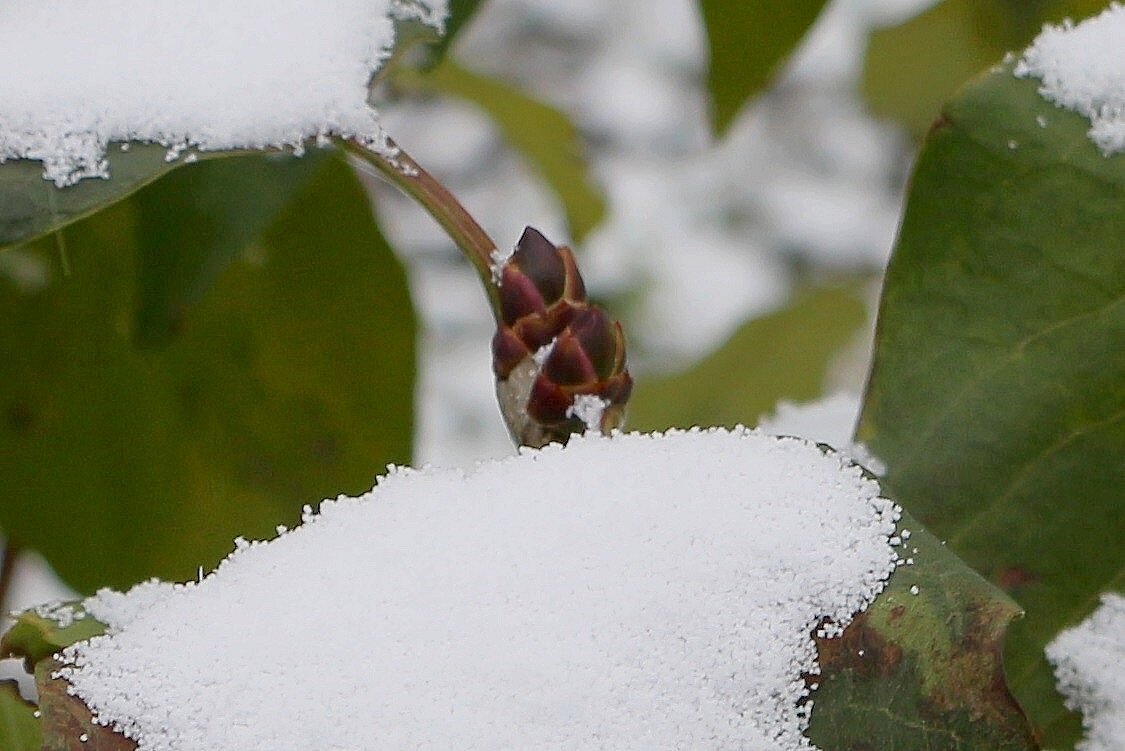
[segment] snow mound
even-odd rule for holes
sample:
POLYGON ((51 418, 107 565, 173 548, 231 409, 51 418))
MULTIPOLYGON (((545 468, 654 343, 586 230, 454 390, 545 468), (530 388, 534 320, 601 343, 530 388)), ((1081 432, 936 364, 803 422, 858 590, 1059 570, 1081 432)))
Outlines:
POLYGON ((1046 648, 1047 657, 1054 664, 1060 692, 1066 697, 1068 707, 1082 712, 1086 737, 1075 747, 1079 751, 1119 751, 1125 747, 1125 677, 1120 669, 1125 663, 1125 596, 1107 592, 1102 597, 1102 605, 1080 626, 1061 632, 1046 648))
POLYGON ((108 177, 105 151, 110 141, 151 141, 170 147, 170 158, 191 147, 207 150, 280 147, 300 148, 304 140, 333 133, 375 139, 380 135, 376 112, 366 103, 368 81, 394 43, 393 17, 408 14, 439 25, 445 17, 446 1, 351 0, 213 0, 0 0, 0 159, 42 160, 46 177, 62 187, 85 177, 108 177))
POLYGON ((857 393, 839 391, 809 402, 799 403, 781 399, 775 406, 773 413, 763 415, 759 418, 758 427, 762 432, 772 435, 798 437, 815 442, 828 444, 878 476, 885 475, 886 465, 861 442, 854 441, 853 437, 862 406, 862 396, 857 393))
POLYGON ((235 552, 202 581, 176 585, 151 582, 124 594, 104 592, 85 602, 88 611, 111 627, 107 635, 67 649, 62 674, 100 719, 138 741, 141 751, 348 749, 613 749, 706 748, 710 751, 811 749, 803 735, 811 705, 804 675, 819 673, 811 633, 825 618, 834 633, 881 590, 897 556, 890 543, 900 511, 856 465, 807 443, 746 430, 582 438, 464 471, 394 469, 364 496, 327 501, 299 527, 268 542, 238 542, 235 552))
POLYGON ((1043 80, 1039 91, 1047 100, 1085 116, 1091 120, 1090 139, 1107 155, 1125 150, 1125 7, 1114 1, 1105 11, 1076 25, 1068 21, 1060 26, 1046 26, 1016 65, 1015 74, 1020 77, 1032 76, 1043 80))

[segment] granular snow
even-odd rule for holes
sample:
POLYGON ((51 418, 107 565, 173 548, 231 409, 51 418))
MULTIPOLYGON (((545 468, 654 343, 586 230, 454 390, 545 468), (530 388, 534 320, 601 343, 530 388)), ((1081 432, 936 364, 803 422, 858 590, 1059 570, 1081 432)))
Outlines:
POLYGON ((108 624, 108 634, 65 650, 63 675, 103 722, 137 740, 141 751, 364 749, 622 749, 691 748, 787 751, 813 748, 803 736, 811 706, 803 675, 819 673, 810 632, 826 618, 835 632, 880 591, 897 558, 889 542, 900 511, 857 466, 800 440, 717 430, 582 438, 464 471, 394 469, 364 496, 326 502, 299 527, 268 542, 237 541, 237 550, 199 583, 141 585, 125 595, 105 591, 84 603, 90 614, 108 624))
POLYGON ((1068 21, 1060 26, 1047 25, 1017 63, 1014 73, 1020 77, 1035 77, 1041 79, 1040 93, 1049 101, 1085 116, 1091 120, 1090 139, 1107 155, 1125 150, 1125 7, 1114 1, 1105 11, 1076 25, 1068 21))
POLYGON ((110 141, 150 141, 166 145, 172 158, 190 148, 209 150, 284 147, 300 150, 305 140, 330 134, 352 135, 376 142, 382 137, 375 111, 367 104, 368 82, 394 43, 393 17, 410 15, 438 25, 444 20, 447 2, 380 0, 162 0, 0 0, 0 160, 30 159, 43 161, 45 176, 61 187, 85 177, 108 177, 105 151, 110 141))
POLYGON ((1086 737, 1076 745, 1077 751, 1120 751, 1125 748, 1125 675, 1121 670, 1125 663, 1125 596, 1108 592, 1102 596, 1102 605, 1080 626, 1061 632, 1046 648, 1047 657, 1054 664, 1060 692, 1065 696, 1067 707, 1082 712, 1086 737))

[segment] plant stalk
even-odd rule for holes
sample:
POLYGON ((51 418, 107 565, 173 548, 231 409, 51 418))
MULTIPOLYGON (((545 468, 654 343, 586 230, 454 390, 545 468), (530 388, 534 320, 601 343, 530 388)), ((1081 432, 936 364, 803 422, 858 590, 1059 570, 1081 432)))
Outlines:
POLYGON ((417 202, 434 218, 474 267, 484 287, 495 318, 500 321, 500 303, 493 268, 496 244, 449 190, 425 170, 408 154, 388 138, 387 144, 389 155, 369 148, 354 140, 343 141, 348 152, 377 170, 381 176, 417 202))

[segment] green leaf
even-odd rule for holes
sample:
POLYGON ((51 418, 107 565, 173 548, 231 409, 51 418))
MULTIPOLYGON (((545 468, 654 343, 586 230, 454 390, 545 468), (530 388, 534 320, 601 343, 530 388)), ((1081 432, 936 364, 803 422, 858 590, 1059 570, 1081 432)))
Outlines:
POLYGON ((1078 722, 1063 709, 1041 649, 1060 629, 1090 614, 1100 592, 1125 587, 1125 513, 1121 493, 1125 481, 1125 237, 1125 154, 1104 158, 1086 136, 1088 121, 1040 99, 1035 80, 1016 80, 1007 66, 972 83, 946 108, 917 165, 901 232, 886 278, 872 374, 858 436, 887 463, 896 498, 979 572, 1009 591, 1028 613, 1008 639, 1007 670, 1014 692, 1044 733, 1045 746, 1062 748, 1076 740, 1078 722))
MULTIPOLYGON (((76 185, 60 189, 43 178, 41 162, 18 159, 0 164, 0 251, 28 242, 80 220, 132 194, 185 163, 182 159, 171 163, 165 160, 167 149, 157 145, 134 144, 125 152, 116 144, 111 144, 107 154, 111 180, 84 179, 76 185)), ((241 152, 200 152, 199 159, 209 159, 228 156, 241 152)))
POLYGON ((716 131, 721 134, 726 130, 747 101, 766 87, 817 18, 825 4, 825 0, 700 0, 700 7, 706 27, 710 52, 708 82, 716 131))
POLYGON ((817 638, 818 660, 823 672, 806 680, 820 685, 814 693, 809 738, 824 751, 1009 751, 1037 749, 1029 724, 1004 682, 1002 648, 1006 628, 1021 610, 1011 599, 977 575, 905 513, 899 529, 909 530, 899 554, 912 563, 898 567, 877 600, 836 639, 817 638))
POLYGON ((855 288, 836 287, 799 292, 785 309, 745 323, 722 348, 687 371, 667 377, 638 379, 629 406, 629 428, 645 431, 697 425, 753 425, 781 399, 808 400, 821 395, 829 361, 862 326, 867 314, 855 288))
POLYGON ((174 172, 136 195, 138 215, 137 233, 140 256, 136 337, 142 346, 166 344, 182 326, 190 307, 199 302, 223 269, 251 242, 257 239, 278 213, 324 163, 324 153, 312 153, 302 158, 286 156, 216 160, 198 163, 174 172))
POLYGON ((32 672, 35 665, 66 647, 105 632, 105 625, 86 614, 80 603, 65 603, 57 606, 54 612, 65 615, 66 620, 39 615, 36 611, 25 611, 16 616, 16 621, 0 638, 0 659, 11 657, 24 658, 28 672, 32 672))
POLYGON ((470 72, 447 60, 414 84, 470 101, 488 113, 513 148, 522 154, 552 188, 563 203, 572 235, 576 241, 581 239, 602 220, 605 212, 604 200, 599 189, 591 179, 583 156, 579 134, 566 116, 555 108, 533 99, 517 89, 495 80, 470 72))
MULTIPOLYGON (((196 305, 173 342, 157 350, 136 348, 132 328, 143 226, 144 199, 125 201, 65 232, 72 273, 61 275, 50 241, 28 248, 26 262, 40 264, 50 280, 44 290, 24 290, 0 276, 0 474, 0 526, 13 541, 41 551, 71 585, 86 593, 103 584, 123 588, 145 577, 186 580, 228 553, 233 536, 272 536, 275 525, 295 523, 303 504, 366 489, 386 463, 410 460, 415 324, 402 268, 377 230, 367 196, 339 156, 329 158, 269 227, 217 277, 213 291, 196 305)), ((290 169, 262 157, 247 157, 246 170, 276 168, 280 177, 290 169)))
POLYGON ((7 751, 40 751, 44 742, 39 719, 36 716, 36 706, 21 698, 17 686, 14 681, 0 681, 0 749, 7 751))
POLYGON ((1078 19, 1097 13, 1106 7, 1108 0, 945 0, 926 12, 898 26, 876 31, 870 39, 864 77, 864 91, 876 115, 897 119, 919 137, 923 136, 940 112, 942 106, 962 84, 990 66, 1008 51, 1025 48, 1047 22, 1057 23, 1068 17, 1078 19))

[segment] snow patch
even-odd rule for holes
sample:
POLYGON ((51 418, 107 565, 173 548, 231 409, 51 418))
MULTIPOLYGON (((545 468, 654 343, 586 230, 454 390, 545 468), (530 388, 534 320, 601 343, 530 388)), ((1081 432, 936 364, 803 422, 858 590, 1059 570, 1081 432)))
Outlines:
POLYGON ((1101 605, 1089 618, 1077 627, 1063 631, 1046 647, 1046 655, 1054 666, 1060 692, 1065 695, 1068 708, 1082 712, 1085 737, 1076 747, 1077 751, 1119 751, 1125 747, 1125 677, 1120 669, 1125 663, 1125 596, 1113 593, 1102 595, 1101 605))
POLYGON ((587 394, 581 394, 576 396, 573 403, 566 411, 565 416, 573 417, 583 422, 588 433, 595 434, 600 433, 603 415, 609 402, 595 395, 587 394))
POLYGON ((0 0, 0 160, 29 159, 43 161, 45 177, 64 187, 86 177, 109 177, 105 151, 111 141, 149 141, 167 146, 172 160, 191 147, 206 150, 290 147, 300 152, 305 141, 332 133, 382 142, 377 113, 366 103, 368 79, 387 56, 394 41, 393 17, 413 16, 438 25, 446 13, 446 0, 336 0, 329 6, 315 0, 89 0, 0 0))
POLYGON ((364 496, 327 501, 299 527, 269 542, 245 542, 200 583, 143 585, 126 594, 103 592, 86 602, 87 610, 110 626, 110 633, 66 650, 63 674, 100 720, 136 740, 141 751, 421 748, 622 749, 683 748, 781 750, 812 749, 802 734, 812 707, 803 675, 819 673, 811 631, 828 618, 835 632, 879 593, 897 558, 890 544, 900 509, 879 495, 879 487, 846 459, 796 439, 777 439, 751 430, 713 430, 582 439, 459 471, 394 469, 364 496))
POLYGON ((1085 116, 1091 121, 1090 138, 1106 156, 1125 150, 1125 6, 1113 1, 1105 11, 1076 25, 1068 20, 1059 26, 1046 25, 1015 66, 1015 75, 1019 77, 1035 77, 1041 79, 1040 94, 1049 101, 1085 116))

